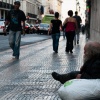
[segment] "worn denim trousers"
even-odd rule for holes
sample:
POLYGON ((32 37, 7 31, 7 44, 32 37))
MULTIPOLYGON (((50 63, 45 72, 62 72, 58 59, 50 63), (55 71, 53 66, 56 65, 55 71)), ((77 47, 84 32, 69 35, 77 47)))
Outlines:
POLYGON ((21 31, 11 31, 10 29, 9 34, 9 44, 13 51, 13 56, 18 57, 19 57, 20 53, 20 49, 21 35, 21 31))
POLYGON ((56 34, 52 34, 53 44, 53 50, 56 52, 58 52, 58 48, 59 44, 60 33, 54 33, 56 34))

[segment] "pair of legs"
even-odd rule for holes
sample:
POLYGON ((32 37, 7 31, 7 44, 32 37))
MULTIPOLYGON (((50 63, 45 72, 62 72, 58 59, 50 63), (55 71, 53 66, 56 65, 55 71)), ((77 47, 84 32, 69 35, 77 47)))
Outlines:
POLYGON ((60 33, 54 33, 56 34, 52 34, 53 44, 53 50, 57 53, 58 52, 58 48, 59 44, 60 33))
POLYGON ((11 31, 10 29, 9 34, 9 44, 13 51, 13 56, 14 56, 18 59, 19 59, 20 51, 20 47, 21 35, 21 31, 11 31))
POLYGON ((80 29, 78 29, 75 33, 75 37, 74 40, 76 45, 76 41, 78 45, 79 43, 80 33, 80 29))
POLYGON ((73 48, 73 42, 75 35, 75 31, 68 31, 70 32, 66 32, 66 40, 67 38, 66 47, 66 52, 67 52, 71 51, 69 52, 74 53, 72 52, 73 48))
POLYGON ((59 74, 55 72, 52 73, 52 77, 56 80, 59 81, 63 84, 67 81, 73 79, 77 78, 75 77, 81 72, 79 71, 72 71, 72 72, 65 74, 59 74))

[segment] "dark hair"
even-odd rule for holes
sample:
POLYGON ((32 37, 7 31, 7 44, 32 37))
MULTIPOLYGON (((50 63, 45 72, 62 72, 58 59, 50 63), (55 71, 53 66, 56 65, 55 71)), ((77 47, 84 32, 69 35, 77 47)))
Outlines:
POLYGON ((58 18, 59 17, 59 13, 57 12, 55 12, 55 17, 58 18))
POLYGON ((75 11, 75 15, 79 14, 77 13, 79 12, 75 11))
POLYGON ((73 12, 74 11, 70 10, 69 9, 68 14, 70 17, 73 16, 73 12))
POLYGON ((20 2, 19 1, 15 1, 14 4, 15 5, 19 5, 20 7, 20 2))

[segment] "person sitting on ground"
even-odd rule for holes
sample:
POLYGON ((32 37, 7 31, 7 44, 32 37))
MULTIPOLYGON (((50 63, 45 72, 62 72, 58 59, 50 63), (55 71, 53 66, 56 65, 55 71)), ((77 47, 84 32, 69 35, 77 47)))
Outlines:
POLYGON ((67 81, 71 79, 100 79, 100 43, 98 42, 88 42, 84 47, 84 54, 83 59, 84 57, 84 63, 82 67, 81 66, 80 71, 73 71, 69 73, 65 74, 59 74, 55 72, 52 72, 52 76, 55 80, 59 81, 63 84, 67 81))

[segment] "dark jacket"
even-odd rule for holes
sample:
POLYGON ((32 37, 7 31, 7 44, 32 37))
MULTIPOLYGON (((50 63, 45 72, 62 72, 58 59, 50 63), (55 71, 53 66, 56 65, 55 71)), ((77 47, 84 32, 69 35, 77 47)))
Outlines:
POLYGON ((84 79, 100 79, 100 56, 95 56, 97 57, 94 57, 91 59, 87 61, 86 62, 83 66, 80 72, 80 74, 82 74, 81 78, 84 79))

